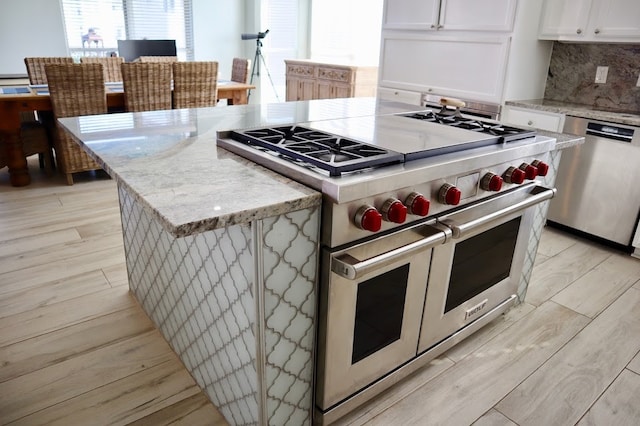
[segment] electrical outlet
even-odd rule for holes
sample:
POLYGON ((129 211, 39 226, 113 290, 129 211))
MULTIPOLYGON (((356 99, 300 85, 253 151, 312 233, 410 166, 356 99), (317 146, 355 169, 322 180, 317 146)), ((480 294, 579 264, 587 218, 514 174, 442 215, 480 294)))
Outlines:
POLYGON ((598 66, 596 71, 595 82, 596 83, 606 83, 608 71, 608 67, 606 66, 598 66))

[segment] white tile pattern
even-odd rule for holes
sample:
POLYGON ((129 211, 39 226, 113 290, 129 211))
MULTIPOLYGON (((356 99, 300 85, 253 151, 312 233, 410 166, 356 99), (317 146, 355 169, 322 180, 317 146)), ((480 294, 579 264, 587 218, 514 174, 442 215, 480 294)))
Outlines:
POLYGON ((230 424, 241 425, 258 424, 260 418, 259 371, 265 371, 266 381, 268 424, 311 424, 313 362, 315 318, 315 283, 319 221, 319 210, 315 207, 264 220, 264 231, 265 334, 267 366, 256 368, 256 303, 252 288, 254 262, 252 252, 251 230, 249 225, 238 225, 180 238, 171 235, 121 186, 119 192, 129 280, 132 292, 193 376, 230 424))

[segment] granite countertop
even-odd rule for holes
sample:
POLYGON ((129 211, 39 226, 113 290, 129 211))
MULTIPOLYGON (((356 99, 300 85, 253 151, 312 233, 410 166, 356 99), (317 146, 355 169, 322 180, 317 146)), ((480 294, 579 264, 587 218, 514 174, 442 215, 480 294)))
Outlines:
POLYGON ((171 233, 177 237, 187 236, 209 230, 244 223, 293 211, 320 205, 322 197, 320 193, 218 147, 216 143, 218 131, 328 119, 407 111, 407 104, 376 100, 372 97, 347 99, 192 109, 97 115, 59 119, 61 124, 70 131, 96 161, 171 233))
POLYGON ((635 126, 640 126, 640 113, 636 112, 614 112, 595 109, 587 105, 541 99, 535 99, 533 100, 528 100, 508 101, 504 103, 508 105, 536 110, 558 113, 584 118, 604 121, 635 126))

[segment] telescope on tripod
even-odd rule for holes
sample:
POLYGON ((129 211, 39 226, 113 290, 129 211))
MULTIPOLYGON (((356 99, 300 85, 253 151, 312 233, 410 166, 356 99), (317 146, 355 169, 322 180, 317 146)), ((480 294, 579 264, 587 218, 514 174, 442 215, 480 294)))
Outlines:
MULTIPOLYGON (((241 40, 256 40, 256 50, 255 52, 250 81, 250 84, 254 84, 253 83, 254 76, 260 77, 260 61, 263 64, 266 71, 277 100, 280 101, 277 91, 273 82, 265 60, 261 52, 262 45, 263 45, 261 40, 264 39, 269 32, 269 28, 266 31, 253 34, 249 33, 245 33, 241 34, 241 40)), ((252 92, 249 89, 248 98, 252 92)))

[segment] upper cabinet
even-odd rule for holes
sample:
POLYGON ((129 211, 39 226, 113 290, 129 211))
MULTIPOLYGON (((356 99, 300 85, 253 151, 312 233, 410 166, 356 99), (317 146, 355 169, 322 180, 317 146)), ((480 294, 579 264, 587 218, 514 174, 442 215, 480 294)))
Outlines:
POLYGON ((580 42, 619 42, 636 43, 640 42, 640 1, 636 0, 546 0, 541 18, 539 39, 580 42))
POLYGON ((383 19, 383 29, 400 30, 444 31, 448 30, 457 31, 512 31, 516 7, 516 0, 475 0, 471 2, 464 0, 393 0, 386 1, 383 19))

